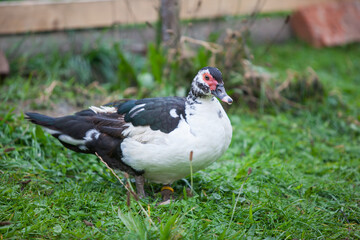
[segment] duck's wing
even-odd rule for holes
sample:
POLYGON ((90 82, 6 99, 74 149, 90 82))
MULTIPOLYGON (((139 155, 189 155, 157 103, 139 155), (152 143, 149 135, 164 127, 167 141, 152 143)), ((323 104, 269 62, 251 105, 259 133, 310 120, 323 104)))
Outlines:
POLYGON ((124 120, 126 123, 130 123, 134 126, 149 126, 153 131, 159 130, 165 133, 169 133, 175 129, 176 129, 181 119, 185 119, 185 98, 177 97, 164 97, 162 98, 149 98, 138 100, 134 100, 128 101, 119 105, 117 113, 124 116, 124 120))

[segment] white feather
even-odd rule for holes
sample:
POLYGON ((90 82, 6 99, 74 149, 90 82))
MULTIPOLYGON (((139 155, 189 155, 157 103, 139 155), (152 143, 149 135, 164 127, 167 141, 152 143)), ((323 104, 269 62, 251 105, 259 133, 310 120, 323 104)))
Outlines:
POLYGON ((91 129, 86 132, 86 136, 84 138, 85 141, 91 141, 95 139, 98 139, 100 135, 100 132, 95 129, 91 129))
POLYGON ((78 147, 78 148, 84 151, 88 150, 88 149, 85 145, 81 145, 79 146, 78 147))
POLYGON ((85 146, 86 142, 98 139, 100 135, 100 132, 95 129, 91 129, 86 132, 85 137, 82 138, 84 139, 76 139, 70 136, 65 134, 61 134, 58 138, 60 140, 64 142, 78 147, 79 149, 83 150, 87 150, 89 149, 85 146))
POLYGON ((129 112, 130 114, 138 109, 139 109, 145 106, 145 104, 140 104, 132 108, 129 112))
POLYGON ((63 134, 59 136, 58 139, 66 143, 77 146, 80 145, 84 145, 86 141, 84 140, 74 139, 73 137, 63 134))
POLYGON ((176 118, 180 117, 179 116, 176 111, 176 109, 171 109, 169 113, 171 117, 176 118))
POLYGON ((139 113, 141 113, 139 112, 146 110, 144 108, 140 108, 142 109, 138 109, 137 111, 131 113, 130 117, 133 118, 134 117, 139 113))
POLYGON ((42 128, 48 133, 52 135, 59 134, 60 134, 62 133, 56 130, 51 129, 44 127, 42 128))
POLYGON ((98 107, 94 106, 90 106, 92 107, 88 107, 95 113, 116 113, 117 111, 118 110, 114 107, 102 106, 98 107))

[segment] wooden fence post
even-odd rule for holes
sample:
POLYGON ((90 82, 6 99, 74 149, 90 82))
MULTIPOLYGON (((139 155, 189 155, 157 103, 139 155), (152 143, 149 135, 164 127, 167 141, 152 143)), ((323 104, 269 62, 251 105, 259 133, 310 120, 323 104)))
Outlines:
POLYGON ((165 46, 171 48, 177 48, 179 43, 181 33, 179 16, 180 8, 180 1, 178 0, 161 0, 161 4, 160 11, 162 27, 162 40, 165 46))

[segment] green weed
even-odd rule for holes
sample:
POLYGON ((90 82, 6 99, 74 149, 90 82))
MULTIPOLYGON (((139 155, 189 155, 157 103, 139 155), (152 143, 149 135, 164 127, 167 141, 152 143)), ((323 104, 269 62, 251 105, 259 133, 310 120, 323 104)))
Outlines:
MULTIPOLYGON (((18 64, 19 73, 14 73, 1 85, 0 134, 0 237, 6 239, 81 239, 301 239, 360 239, 360 155, 359 96, 357 92, 359 70, 358 66, 360 48, 358 44, 319 50, 297 42, 291 42, 284 45, 271 47, 268 54, 263 54, 267 46, 258 46, 254 51, 254 63, 260 66, 267 66, 285 80, 287 68, 300 72, 310 66, 315 70, 320 80, 325 84, 326 92, 324 101, 310 101, 304 104, 307 108, 288 111, 257 111, 251 111, 240 102, 234 104, 228 111, 233 127, 233 137, 231 146, 223 157, 208 168, 193 174, 193 185, 197 194, 191 198, 186 193, 187 182, 179 180, 174 185, 176 200, 167 205, 156 205, 160 199, 156 196, 161 186, 148 183, 145 189, 149 197, 137 203, 132 199, 128 207, 127 191, 95 156, 74 153, 65 149, 54 139, 39 128, 29 124, 22 114, 25 108, 38 106, 34 98, 46 103, 41 107, 46 110, 52 108, 53 112, 66 111, 64 105, 84 108, 95 103, 103 103, 123 97, 123 92, 117 91, 109 93, 107 83, 92 86, 73 77, 60 78, 63 64, 49 62, 48 67, 38 63, 41 71, 35 71, 27 65, 18 64), (49 88, 55 79, 59 81, 54 88, 49 88)), ((161 84, 169 80, 163 72, 160 83, 158 79, 143 79, 148 74, 154 76, 151 67, 143 71, 131 65, 133 80, 127 84, 148 84, 154 91, 139 90, 150 96, 162 95, 153 84, 161 84)), ((233 79, 224 79, 225 85, 233 79)), ((191 79, 180 80, 189 83, 191 79)))

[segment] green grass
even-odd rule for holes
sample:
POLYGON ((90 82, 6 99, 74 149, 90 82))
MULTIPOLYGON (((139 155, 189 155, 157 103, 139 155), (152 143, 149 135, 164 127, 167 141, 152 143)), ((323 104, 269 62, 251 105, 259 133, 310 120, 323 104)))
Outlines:
MULTIPOLYGON (((224 156, 210 167, 194 174, 193 179, 196 195, 190 198, 186 193, 187 183, 180 180, 173 185, 177 200, 168 205, 156 205, 161 200, 157 194, 161 186, 156 184, 147 184, 146 189, 149 197, 139 202, 132 200, 128 207, 126 190, 94 156, 73 153, 63 147, 40 129, 28 124, 21 113, 24 109, 38 106, 35 100, 41 97, 40 89, 46 89, 52 82, 51 77, 34 77, 25 79, 19 76, 12 76, 1 85, 0 99, 6 103, 1 106, 0 144, 0 204, 0 238, 7 239, 245 239, 360 239, 360 128, 359 95, 357 91, 359 83, 360 44, 317 50, 297 42, 291 42, 281 46, 273 46, 267 54, 263 54, 266 46, 260 46, 255 49, 255 63, 259 65, 272 64, 271 71, 278 73, 280 78, 284 77, 288 68, 301 71, 310 66, 314 68, 329 92, 337 90, 345 106, 333 104, 330 93, 323 103, 309 103, 306 109, 274 114, 260 114, 234 103, 229 112, 233 127, 232 144, 224 156), (151 221, 146 217, 139 204, 149 213, 151 221), (250 167, 252 173, 247 176, 250 167)), ((105 87, 86 88, 80 83, 73 80, 57 85, 41 109, 59 108, 63 104, 85 107, 93 102, 101 102, 100 96, 120 97, 120 92, 109 94, 105 87)))

